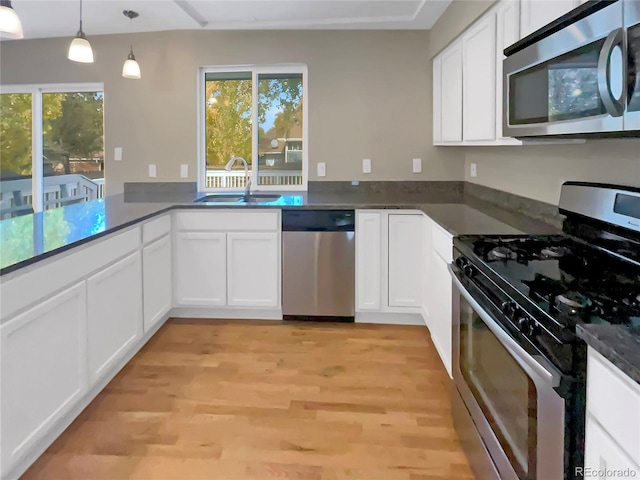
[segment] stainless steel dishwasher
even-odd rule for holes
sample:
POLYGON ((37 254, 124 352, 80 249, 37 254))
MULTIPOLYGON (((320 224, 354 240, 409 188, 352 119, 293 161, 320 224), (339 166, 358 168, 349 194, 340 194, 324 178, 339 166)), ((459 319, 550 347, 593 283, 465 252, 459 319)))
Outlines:
POLYGON ((282 294, 283 316, 285 320, 308 320, 353 321, 355 310, 355 215, 353 210, 282 210, 282 294))

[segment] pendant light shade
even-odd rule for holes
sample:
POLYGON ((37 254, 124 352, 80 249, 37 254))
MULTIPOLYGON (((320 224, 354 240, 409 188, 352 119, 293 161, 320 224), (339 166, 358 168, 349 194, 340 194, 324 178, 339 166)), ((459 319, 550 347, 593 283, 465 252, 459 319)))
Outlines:
POLYGON ((68 58, 73 61, 81 63, 93 63, 94 61, 93 51, 89 42, 86 38, 82 28, 82 0, 80 0, 80 16, 79 29, 76 36, 72 41, 69 47, 68 54, 68 58))
POLYGON ((17 14, 13 8, 10 0, 0 0, 0 38, 15 39, 21 39, 24 37, 21 23, 17 14))
MULTIPOLYGON (((133 52, 133 48, 131 44, 129 54, 123 65, 122 74, 123 78, 134 79, 141 79, 141 70, 133 52)), ((131 21, 140 15, 136 12, 131 10, 124 10, 123 15, 131 20, 131 21)))
POLYGON ((123 65, 122 74, 123 78, 136 79, 141 79, 141 72, 140 67, 133 53, 133 50, 131 49, 130 53, 125 61, 123 65))

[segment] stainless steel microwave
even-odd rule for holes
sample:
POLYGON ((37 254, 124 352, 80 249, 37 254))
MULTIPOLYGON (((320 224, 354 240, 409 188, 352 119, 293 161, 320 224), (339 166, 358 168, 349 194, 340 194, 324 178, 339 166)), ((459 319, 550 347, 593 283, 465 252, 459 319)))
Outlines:
POLYGON ((503 135, 517 138, 557 136, 585 137, 594 136, 640 136, 640 0, 619 0, 615 1, 590 1, 505 50, 504 71, 504 98, 503 135))

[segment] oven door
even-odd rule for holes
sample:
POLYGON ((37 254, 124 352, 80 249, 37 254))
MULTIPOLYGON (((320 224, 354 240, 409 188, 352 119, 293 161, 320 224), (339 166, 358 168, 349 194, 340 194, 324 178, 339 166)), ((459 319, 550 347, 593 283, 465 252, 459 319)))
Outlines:
POLYGON ((627 89, 626 80, 626 43, 622 22, 622 4, 628 2, 616 2, 515 53, 504 60, 504 131, 506 136, 517 137, 616 132, 622 131, 627 89))
POLYGON ((565 473, 564 457, 565 425, 565 400, 553 389, 559 385, 560 373, 541 357, 529 351, 498 322, 500 312, 481 291, 470 282, 466 287, 457 276, 455 268, 450 266, 453 283, 453 374, 455 386, 499 475, 501 480, 563 480, 565 473))

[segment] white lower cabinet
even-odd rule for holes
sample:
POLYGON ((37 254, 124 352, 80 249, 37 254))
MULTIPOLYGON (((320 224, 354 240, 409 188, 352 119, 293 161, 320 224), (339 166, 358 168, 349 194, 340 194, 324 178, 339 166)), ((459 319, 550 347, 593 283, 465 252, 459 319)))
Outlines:
POLYGON ((28 454, 34 443, 42 438, 48 431, 86 392, 88 387, 86 325, 86 296, 85 283, 81 282, 46 300, 2 325, 0 330, 1 352, 1 381, 0 385, 1 399, 2 476, 6 474, 20 458, 28 454))
POLYGON ((422 213, 414 210, 357 210, 356 215, 356 322, 422 324, 422 254, 424 249, 422 239, 422 213))
POLYGON ((96 382, 120 360, 125 356, 131 346, 143 336, 141 256, 139 250, 87 279, 88 315, 87 319, 88 339, 88 362, 90 379, 92 384, 96 382))
POLYGON ((422 228, 422 214, 390 214, 388 218, 389 226, 389 259, 388 263, 389 267, 388 301, 389 306, 400 307, 422 307, 422 291, 420 262, 422 258, 423 245, 422 228))
POLYGON ((227 305, 232 306, 255 307, 278 307, 280 303, 279 294, 280 278, 279 274, 280 260, 277 233, 260 233, 233 232, 227 234, 227 305))
POLYGON ((381 266, 382 248, 381 244, 382 232, 382 212, 375 212, 357 211, 356 216, 355 234, 356 244, 356 307, 357 311, 374 310, 379 310, 381 306, 381 293, 382 277, 381 266))
POLYGON ((144 329, 145 333, 165 316, 172 306, 172 261, 171 234, 165 236, 144 247, 142 253, 143 275, 143 297, 144 329))
POLYGON ((640 475, 640 385, 629 377, 595 350, 589 347, 588 352, 587 381, 587 404, 585 454, 585 468, 591 469, 584 476, 604 479, 625 478, 640 475))
POLYGON ((176 237, 175 283, 176 303, 180 305, 207 306, 226 306, 226 285, 227 281, 226 264, 226 234, 218 232, 177 232, 176 237))
MULTIPOLYGON (((226 210, 207 212, 199 211, 178 212, 175 224, 178 230, 175 236, 174 282, 176 304, 181 307, 244 307, 268 309, 268 318, 273 318, 280 306, 280 229, 279 212, 273 210, 241 212, 226 210)), ((197 313, 204 316, 206 309, 199 308, 197 313)), ((211 310, 209 314, 222 314, 216 310, 211 310)))

